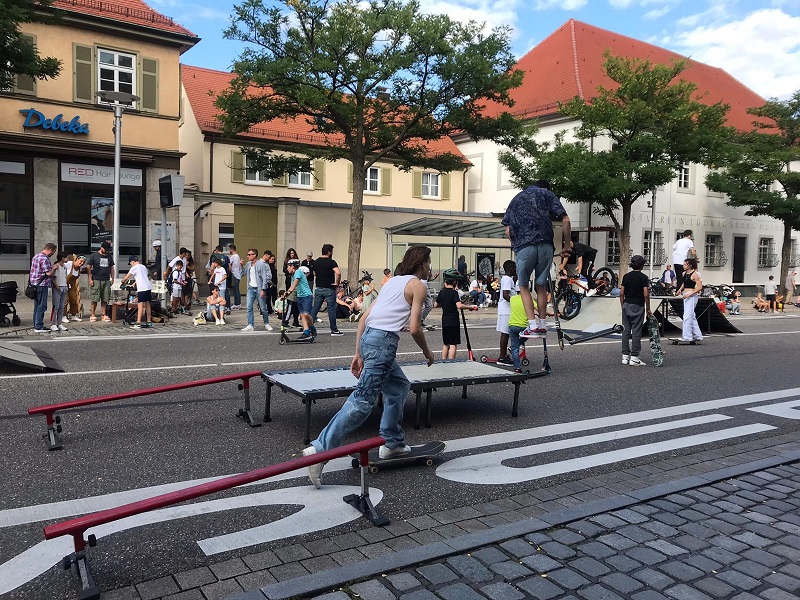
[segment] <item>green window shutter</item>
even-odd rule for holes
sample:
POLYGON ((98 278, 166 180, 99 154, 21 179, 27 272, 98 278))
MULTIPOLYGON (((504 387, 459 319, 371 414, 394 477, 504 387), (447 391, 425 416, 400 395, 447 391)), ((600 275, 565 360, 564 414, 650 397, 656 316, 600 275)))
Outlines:
POLYGON ((281 176, 282 177, 272 179, 272 185, 275 186, 280 187, 284 187, 288 186, 288 176, 289 175, 285 174, 281 176))
POLYGON ((75 102, 85 102, 94 103, 93 90, 93 48, 76 44, 73 44, 74 69, 73 84, 73 96, 75 102))
POLYGON ((232 151, 231 160, 231 182, 236 183, 243 183, 245 171, 244 170, 245 163, 244 162, 244 155, 240 152, 236 151, 232 151))
POLYGON ((417 198, 422 198, 422 172, 417 170, 412 170, 412 197, 417 198))
POLYGON ((450 173, 440 173, 439 177, 440 179, 440 194, 441 200, 450 200, 450 173))
POLYGON ((391 195, 391 183, 392 169, 389 167, 384 167, 380 169, 380 189, 381 195, 391 195))
MULTIPOLYGON (((36 79, 29 75, 17 74, 15 80, 13 91, 17 93, 31 95, 36 95, 36 79)), ((31 43, 35 48, 36 44, 36 40, 34 36, 28 35, 22 35, 21 38, 31 43)))
POLYGON ((141 77, 140 110, 147 112, 158 112, 158 60, 150 58, 141 58, 141 77))
POLYGON ((353 193, 354 189, 353 188, 353 167, 352 163, 348 162, 347 187, 347 193, 353 193))
POLYGON ((313 163, 313 170, 312 174, 313 180, 313 189, 317 190, 321 190, 325 189, 325 161, 321 160, 314 160, 313 163))

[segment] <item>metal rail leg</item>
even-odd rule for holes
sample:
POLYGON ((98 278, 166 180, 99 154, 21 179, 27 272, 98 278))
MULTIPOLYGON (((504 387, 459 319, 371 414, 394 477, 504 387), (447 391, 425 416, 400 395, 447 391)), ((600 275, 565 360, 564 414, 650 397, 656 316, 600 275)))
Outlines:
POLYGON ((302 400, 306 405, 306 418, 305 435, 304 442, 307 446, 311 441, 310 434, 311 436, 311 406, 313 401, 309 398, 302 400))
POLYGON ((387 526, 391 521, 385 516, 373 505, 369 496, 368 478, 369 462, 368 450, 360 452, 361 495, 352 494, 344 497, 343 500, 358 510, 376 526, 387 526))
POLYGON ((48 427, 46 433, 41 436, 47 440, 48 449, 50 451, 63 449, 63 445, 59 434, 62 432, 61 420, 61 416, 54 416, 52 412, 45 415, 48 427))
POLYGON ((414 428, 419 429, 421 425, 421 413, 422 407, 421 398, 422 390, 416 390, 415 395, 416 395, 415 416, 414 428))
POLYGON ((237 415, 240 418, 252 427, 260 427, 262 423, 252 415, 250 399, 250 379, 242 379, 242 383, 238 384, 239 389, 243 391, 244 401, 244 408, 239 408, 237 415))
POLYGON ((273 385, 271 381, 266 381, 265 402, 265 408, 263 422, 271 422, 271 393, 273 385))
POLYGON ((432 400, 432 393, 433 389, 429 387, 426 391, 426 419, 425 428, 431 428, 432 400))
POLYGON ((466 399, 467 397, 467 385, 463 385, 462 388, 462 399, 466 399))
POLYGON ((512 412, 512 417, 517 417, 518 415, 519 396, 520 390, 520 386, 521 382, 517 381, 518 382, 514 382, 514 394, 512 412))

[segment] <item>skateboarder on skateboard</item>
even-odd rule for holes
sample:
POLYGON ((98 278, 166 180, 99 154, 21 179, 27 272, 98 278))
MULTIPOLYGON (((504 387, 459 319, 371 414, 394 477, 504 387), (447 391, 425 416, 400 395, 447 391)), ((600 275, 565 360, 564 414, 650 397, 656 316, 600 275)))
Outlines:
POLYGON ((641 272, 646 260, 640 255, 634 255, 629 262, 632 270, 624 275, 620 287, 620 302, 622 310, 622 323, 623 327, 622 340, 622 365, 645 366, 645 362, 639 357, 641 349, 641 337, 646 311, 647 317, 651 316, 649 289, 649 278, 641 272))
MULTIPOLYGON (((377 299, 360 319, 356 339, 355 355, 351 364, 351 373, 359 379, 356 388, 339 411, 311 444, 302 451, 307 456, 340 446, 346 437, 365 421, 377 403, 379 395, 383 395, 383 410, 380 426, 380 434, 387 442, 379 450, 380 458, 389 458, 410 452, 401 423, 406 399, 410 390, 410 384, 396 361, 396 355, 400 332, 408 320, 413 339, 423 352, 429 367, 435 360, 427 344, 422 326, 422 309, 428 293, 427 286, 420 281, 430 277, 431 269, 430 248, 423 246, 410 247, 396 270, 397 275, 387 281, 377 299)), ((309 478, 316 489, 321 487, 321 474, 324 464, 309 465, 309 478)))

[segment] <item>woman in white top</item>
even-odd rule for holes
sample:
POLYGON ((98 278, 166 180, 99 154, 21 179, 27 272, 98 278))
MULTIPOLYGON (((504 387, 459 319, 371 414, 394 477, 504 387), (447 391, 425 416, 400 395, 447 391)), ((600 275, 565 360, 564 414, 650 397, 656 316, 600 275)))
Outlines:
POLYGON ((81 271, 86 261, 86 257, 82 255, 78 256, 73 255, 73 259, 65 264, 67 271, 67 301, 65 311, 65 315, 62 319, 62 322, 69 322, 71 316, 72 321, 78 322, 82 321, 82 317, 83 309, 81 301, 80 284, 80 277, 81 271))

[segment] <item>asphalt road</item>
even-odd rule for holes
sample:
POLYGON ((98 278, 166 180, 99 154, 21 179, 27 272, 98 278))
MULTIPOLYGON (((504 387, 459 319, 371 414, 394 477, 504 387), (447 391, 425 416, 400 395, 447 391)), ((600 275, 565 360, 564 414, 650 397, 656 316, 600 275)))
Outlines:
MULTIPOLYGON (((0 452, 4 487, 0 502, 0 582, 10 573, 26 582, 2 598, 73 598, 72 582, 55 562, 40 575, 34 566, 47 558, 32 558, 43 539, 42 528, 46 523, 135 499, 125 495, 104 499, 107 494, 238 473, 289 459, 303 448, 304 407, 298 399, 277 390, 273 393, 272 422, 252 429, 234 416, 242 401, 234 382, 129 400, 63 413, 64 450, 48 452, 43 438, 44 418, 25 414, 30 406, 252 370, 277 370, 347 366, 353 353, 353 334, 335 339, 323 334, 315 344, 278 346, 278 333, 161 335, 29 341, 26 345, 45 349, 66 369, 64 374, 33 374, 0 366, 0 452), (21 575, 22 563, 33 572, 21 575)), ((440 389, 434 394, 433 429, 413 429, 413 401, 406 408, 407 436, 412 445, 439 438, 450 443, 437 468, 410 468, 379 473, 371 481, 384 495, 379 507, 394 520, 500 498, 585 475, 587 467, 604 473, 624 460, 626 465, 645 464, 702 444, 710 448, 744 436, 769 436, 797 430, 800 425, 789 409, 783 416, 752 411, 748 400, 693 406, 703 402, 788 389, 797 386, 800 349, 800 316, 744 317, 737 322, 745 335, 708 337, 702 346, 668 346, 665 367, 622 367, 618 340, 601 339, 560 350, 550 343, 552 374, 522 385, 519 418, 510 418, 513 385, 473 386, 463 401, 460 388, 440 389), (480 467, 455 460, 488 453, 498 464, 480 467), (492 452, 524 448, 493 458, 492 452)), ((228 558, 287 544, 286 534, 271 541, 208 555, 197 542, 282 520, 298 512, 310 490, 304 472, 204 499, 222 502, 205 514, 173 514, 160 523, 140 524, 101 539, 91 555, 101 589, 113 589, 228 558), (223 508, 233 498, 275 491, 273 499, 233 510, 223 508)), ((325 485, 357 486, 358 474, 341 462, 329 465, 322 477, 325 485)), ((469 330, 476 354, 496 355, 497 333, 487 325, 469 330)), ((317 432, 341 405, 341 398, 316 403, 312 432, 317 432)), ((366 521, 359 519, 318 531, 308 521, 305 539, 363 528, 366 521)), ((418 360, 422 357, 408 334, 400 343, 400 362, 418 360)), ((257 414, 263 410, 264 383, 254 378, 251 397, 257 414)), ((378 419, 374 414, 351 441, 376 435, 378 419)), ((759 402, 775 403, 800 394, 796 391, 756 397, 759 402)), ((541 363, 540 341, 528 344, 533 369, 541 363)), ((433 349, 440 349, 440 332, 426 334, 433 349)), ((143 498, 163 491, 147 490, 143 498)))

